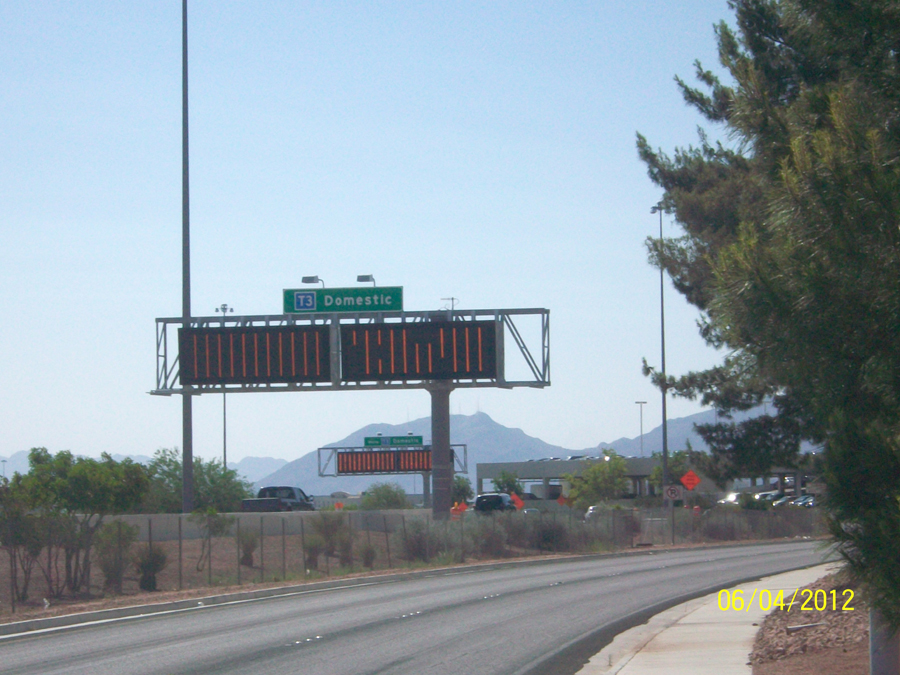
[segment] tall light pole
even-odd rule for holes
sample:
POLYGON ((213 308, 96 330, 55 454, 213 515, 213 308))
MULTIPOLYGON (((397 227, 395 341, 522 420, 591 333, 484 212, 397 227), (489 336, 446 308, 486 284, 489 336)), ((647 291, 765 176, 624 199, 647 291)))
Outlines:
MULTIPOLYGON (((674 503, 665 494, 665 490, 669 483, 668 460, 667 415, 667 389, 665 347, 665 324, 664 301, 664 268, 660 259, 660 306, 661 328, 661 356, 662 394, 662 465, 664 500, 666 504, 672 507, 673 513, 672 542, 674 545, 674 503)), ((659 212, 659 251, 661 256, 663 244, 663 221, 662 217, 663 203, 659 202, 650 212, 659 212)))
POLYGON ((7 461, 6 459, 2 459, 4 460, 0 460, 0 464, 1 462, 3 466, 3 470, 2 474, 5 479, 5 468, 7 461))
MULTIPOLYGON (((227 421, 226 398, 227 393, 223 383, 223 470, 227 468, 227 421)), ((228 312, 234 312, 233 308, 230 307, 224 303, 216 308, 216 312, 222 312, 222 327, 225 328, 225 317, 228 312)))
POLYGON ((640 409, 640 455, 642 458, 644 453, 643 438, 643 405, 648 403, 645 401, 636 401, 635 404, 639 405, 640 409))
MULTIPOLYGON (((189 222, 190 218, 189 199, 189 147, 188 116, 188 45, 187 0, 183 0, 182 75, 183 79, 182 96, 182 140, 183 168, 182 233, 182 264, 183 280, 182 297, 183 301, 182 326, 186 329, 190 327, 191 313, 190 272, 190 249, 189 222)), ((183 449, 182 465, 183 475, 182 508, 184 513, 192 513, 194 503, 193 496, 192 418, 192 386, 182 384, 183 408, 183 449)))

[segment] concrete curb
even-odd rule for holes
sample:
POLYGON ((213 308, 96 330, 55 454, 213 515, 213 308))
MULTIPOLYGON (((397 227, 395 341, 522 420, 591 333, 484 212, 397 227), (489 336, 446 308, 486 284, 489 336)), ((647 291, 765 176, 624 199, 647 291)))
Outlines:
MULTIPOLYGON (((524 559, 425 569, 306 583, 199 597, 182 600, 75 613, 0 624, 0 639, 30 634, 36 631, 56 629, 119 619, 148 616, 169 612, 208 608, 224 604, 265 599, 274 597, 296 595, 365 584, 393 583, 431 576, 500 569, 515 566, 528 566, 550 563, 562 563, 643 555, 661 555, 685 548, 640 548, 608 553, 602 553, 560 556, 542 556, 524 559)), ((702 545, 690 547, 695 550, 737 547, 748 543, 722 544, 702 545)), ((752 543, 781 544, 795 543, 799 540, 790 539, 752 543)))

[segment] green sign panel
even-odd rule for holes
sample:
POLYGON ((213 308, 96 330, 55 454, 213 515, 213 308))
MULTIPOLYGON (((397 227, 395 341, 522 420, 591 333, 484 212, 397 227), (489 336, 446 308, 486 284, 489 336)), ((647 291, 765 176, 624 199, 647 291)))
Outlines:
POLYGON ((402 311, 402 287, 356 287, 346 288, 283 289, 283 308, 285 314, 306 313, 346 313, 392 311, 402 311))
POLYGON ((423 436, 403 436, 389 437, 377 436, 375 437, 364 437, 364 443, 365 447, 385 447, 423 446, 423 436))

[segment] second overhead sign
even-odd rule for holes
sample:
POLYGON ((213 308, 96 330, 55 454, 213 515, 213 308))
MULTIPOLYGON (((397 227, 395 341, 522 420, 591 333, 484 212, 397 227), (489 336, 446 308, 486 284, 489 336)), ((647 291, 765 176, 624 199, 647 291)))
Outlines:
POLYGON ((365 447, 381 447, 385 446, 390 447, 423 446, 423 436, 394 436, 390 437, 378 436, 375 437, 365 437, 364 442, 365 447))

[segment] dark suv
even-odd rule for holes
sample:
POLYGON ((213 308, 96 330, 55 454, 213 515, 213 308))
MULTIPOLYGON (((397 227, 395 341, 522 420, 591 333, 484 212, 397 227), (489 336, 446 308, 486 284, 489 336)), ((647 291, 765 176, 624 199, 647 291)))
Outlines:
POLYGON ((485 493, 477 496, 474 506, 475 511, 481 513, 488 513, 494 511, 512 511, 516 510, 516 506, 512 502, 510 496, 506 493, 485 493))

